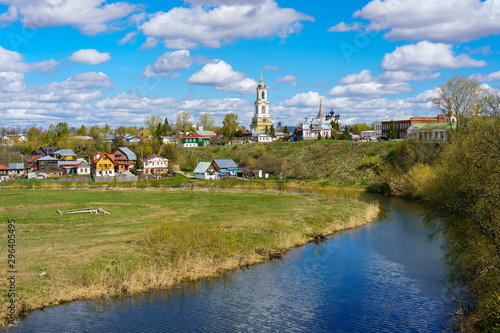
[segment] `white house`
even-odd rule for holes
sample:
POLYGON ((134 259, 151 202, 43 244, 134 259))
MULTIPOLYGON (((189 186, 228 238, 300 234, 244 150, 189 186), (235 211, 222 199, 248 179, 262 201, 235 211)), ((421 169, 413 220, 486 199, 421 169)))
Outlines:
POLYGON ((85 161, 81 161, 76 167, 77 171, 77 175, 90 175, 91 171, 91 167, 89 163, 85 161))
POLYGON ((258 135, 258 142, 260 143, 264 143, 273 142, 274 140, 274 138, 267 134, 263 133, 258 135))
POLYGON ((200 162, 194 171, 195 175, 195 179, 200 179, 204 180, 213 179, 211 180, 219 179, 218 172, 217 168, 213 162, 200 162))
POLYGON ((149 174, 154 175, 160 175, 168 172, 168 164, 169 160, 161 156, 155 155, 157 154, 153 154, 147 158, 143 161, 143 171, 145 175, 149 174))

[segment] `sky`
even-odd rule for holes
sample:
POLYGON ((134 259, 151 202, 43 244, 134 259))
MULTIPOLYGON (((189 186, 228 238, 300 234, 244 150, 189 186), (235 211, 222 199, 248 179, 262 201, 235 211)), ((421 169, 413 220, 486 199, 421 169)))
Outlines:
POLYGON ((272 122, 293 125, 307 117, 316 116, 321 102, 325 113, 332 109, 340 115, 342 124, 377 121, 402 116, 435 116, 440 112, 427 100, 436 94, 434 89, 456 74, 466 76, 497 89, 500 79, 500 0, 382 0, 364 1, 230 0, 107 1, 95 0, 0 0, 0 126, 43 126, 65 122, 74 127, 109 124, 113 129, 122 126, 143 126, 146 116, 157 115, 174 123, 177 112, 186 111, 197 121, 202 113, 211 114, 220 126, 226 113, 237 113, 241 124, 249 128, 254 109, 257 85, 262 71, 268 94, 272 122))

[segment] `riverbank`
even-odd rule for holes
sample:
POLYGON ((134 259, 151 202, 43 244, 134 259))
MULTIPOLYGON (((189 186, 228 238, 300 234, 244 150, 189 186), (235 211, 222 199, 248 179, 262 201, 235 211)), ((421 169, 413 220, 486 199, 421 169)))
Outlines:
MULTIPOLYGON (((334 193, 316 195, 257 190, 251 191, 207 188, 203 189, 93 190, 56 190, 23 191, 3 190, 0 206, 0 216, 3 220, 16 219, 16 262, 18 266, 16 312, 21 314, 41 308, 79 299, 89 299, 130 295, 147 291, 169 288, 179 283, 218 276, 223 272, 277 258, 287 250, 341 230, 360 226, 374 219, 378 213, 378 208, 351 197, 341 197, 334 193), (111 213, 110 215, 68 214, 60 215, 55 211, 86 207, 101 208, 111 213)), ((2 299, 2 318, 5 323, 7 299, 2 299)), ((6 243, 1 245, 0 252, 7 253, 6 243)), ((7 227, 0 234, 6 240, 7 227)), ((2 272, 0 278, 6 279, 6 273, 2 272)))

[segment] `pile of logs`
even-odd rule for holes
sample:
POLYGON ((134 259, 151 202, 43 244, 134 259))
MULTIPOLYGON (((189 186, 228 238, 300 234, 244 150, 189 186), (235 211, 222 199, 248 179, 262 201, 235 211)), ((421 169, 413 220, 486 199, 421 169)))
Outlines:
POLYGON ((110 213, 100 208, 95 209, 89 208, 85 208, 83 209, 79 209, 69 210, 63 211, 57 210, 58 213, 62 215, 63 213, 67 214, 84 213, 88 213, 92 214, 94 213, 98 215, 102 215, 107 214, 105 215, 110 215, 110 213))

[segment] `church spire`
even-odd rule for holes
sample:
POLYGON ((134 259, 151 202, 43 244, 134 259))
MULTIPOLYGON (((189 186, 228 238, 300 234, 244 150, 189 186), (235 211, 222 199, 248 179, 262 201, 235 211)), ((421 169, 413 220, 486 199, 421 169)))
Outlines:
POLYGON ((319 112, 317 118, 320 119, 325 119, 325 117, 322 110, 322 102, 320 99, 320 105, 319 112))
POLYGON ((261 74, 260 81, 260 85, 263 85, 263 80, 262 67, 261 70, 261 74))

